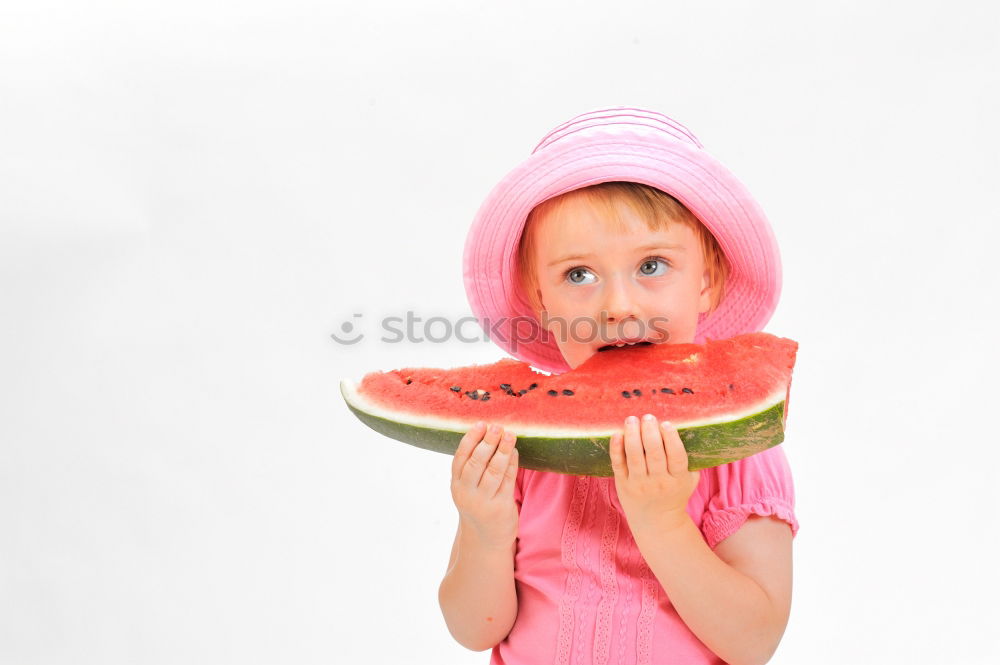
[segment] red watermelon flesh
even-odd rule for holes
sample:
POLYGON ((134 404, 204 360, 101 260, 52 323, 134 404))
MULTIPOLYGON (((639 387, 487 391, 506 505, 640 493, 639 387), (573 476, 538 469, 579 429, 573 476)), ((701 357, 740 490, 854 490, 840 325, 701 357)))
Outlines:
POLYGON ((517 434, 522 467, 610 476, 606 442, 609 435, 622 429, 625 416, 650 413, 677 426, 696 465, 709 466, 746 456, 782 441, 792 374, 798 343, 760 331, 702 344, 665 344, 629 347, 596 353, 576 369, 550 376, 535 371, 527 364, 513 359, 452 369, 410 368, 366 374, 358 385, 342 381, 342 392, 352 411, 372 428, 407 443, 452 454, 459 438, 478 420, 500 424, 517 434))

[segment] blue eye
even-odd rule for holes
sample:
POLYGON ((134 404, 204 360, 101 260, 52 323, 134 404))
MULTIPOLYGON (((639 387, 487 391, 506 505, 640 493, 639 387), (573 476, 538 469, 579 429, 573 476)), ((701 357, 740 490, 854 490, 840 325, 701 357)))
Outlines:
POLYGON ((659 257, 650 257, 644 261, 640 268, 640 272, 645 275, 650 276, 658 276, 664 273, 661 272, 646 272, 645 267, 658 263, 662 263, 666 268, 670 266, 669 262, 659 257))
POLYGON ((565 273, 565 277, 573 284, 579 284, 584 283, 580 281, 576 281, 573 277, 574 274, 592 274, 590 271, 584 268, 575 267, 570 269, 565 273))

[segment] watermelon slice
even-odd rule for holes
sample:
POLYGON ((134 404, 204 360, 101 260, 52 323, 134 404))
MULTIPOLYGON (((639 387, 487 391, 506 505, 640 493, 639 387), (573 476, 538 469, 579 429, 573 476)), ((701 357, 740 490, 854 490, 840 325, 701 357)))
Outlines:
POLYGON ((409 368, 367 374, 357 383, 346 379, 341 382, 342 395, 351 411, 365 424, 384 435, 418 447, 453 455, 463 435, 479 420, 500 425, 516 434, 520 468, 580 475, 613 476, 608 449, 611 434, 623 430, 626 416, 650 413, 675 425, 688 453, 690 471, 739 460, 783 442, 792 374, 798 342, 759 331, 704 344, 660 344, 599 351, 577 368, 558 375, 542 375, 523 362, 511 359, 453 369, 409 368))

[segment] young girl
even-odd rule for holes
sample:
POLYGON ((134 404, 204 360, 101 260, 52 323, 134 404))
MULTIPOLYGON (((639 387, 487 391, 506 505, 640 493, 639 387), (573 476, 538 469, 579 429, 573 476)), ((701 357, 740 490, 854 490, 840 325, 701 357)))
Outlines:
MULTIPOLYGON (((492 649, 491 665, 520 665, 577 663, 762 665, 772 657, 787 624, 791 594, 791 543, 797 530, 792 479, 782 445, 723 466, 691 472, 677 431, 636 402, 636 414, 625 420, 610 444, 613 479, 519 469, 514 436, 491 424, 479 423, 462 438, 453 460, 451 490, 460 518, 448 568, 438 596, 449 631, 459 643, 473 650, 492 649)), ((742 184, 681 125, 654 111, 617 107, 584 113, 557 127, 492 192, 477 214, 466 244, 465 283, 474 312, 494 340, 513 355, 543 370, 559 373, 578 366, 595 353, 613 353, 624 344, 701 342, 761 329, 773 312, 781 287, 780 257, 767 219, 742 184)))

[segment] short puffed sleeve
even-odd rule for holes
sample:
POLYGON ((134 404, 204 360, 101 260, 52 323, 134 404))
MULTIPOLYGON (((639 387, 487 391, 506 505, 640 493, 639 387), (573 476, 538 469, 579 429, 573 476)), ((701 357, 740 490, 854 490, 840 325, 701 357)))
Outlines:
POLYGON ((782 446, 778 445, 746 458, 705 470, 699 482, 699 489, 706 493, 707 497, 701 529, 709 546, 714 549, 718 543, 737 531, 751 514, 766 516, 773 515, 787 522, 791 526, 793 538, 799 529, 794 513, 794 488, 790 468, 782 446))

